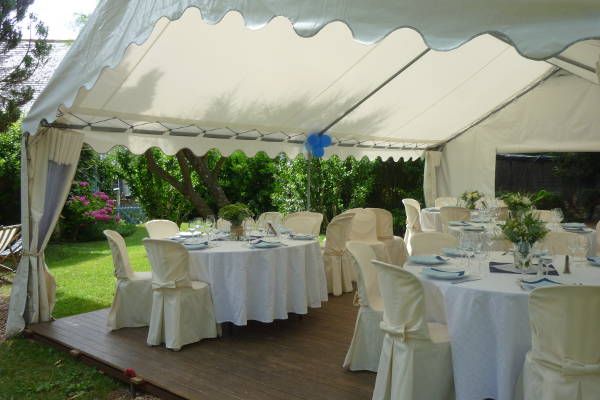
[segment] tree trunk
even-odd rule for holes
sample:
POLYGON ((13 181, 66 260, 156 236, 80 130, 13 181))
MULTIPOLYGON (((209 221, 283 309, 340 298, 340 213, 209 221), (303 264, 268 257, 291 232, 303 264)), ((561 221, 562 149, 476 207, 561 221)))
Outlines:
MULTIPOLYGON (((200 216, 205 217, 214 213, 206 200, 197 192, 194 189, 191 176, 192 172, 190 165, 189 158, 183 153, 190 150, 181 150, 176 155, 182 177, 181 181, 169 173, 158 165, 151 150, 147 150, 144 154, 147 161, 149 170, 156 176, 166 181, 186 198, 190 201, 200 216)), ((218 189, 222 192, 223 197, 220 200, 221 202, 226 201, 226 204, 230 203, 219 185, 218 189)), ((213 181, 218 186, 216 177, 212 177, 213 181)), ((216 201, 220 208, 221 206, 218 199, 216 201)), ((212 172, 208 169, 208 175, 212 172)), ((214 189, 210 190, 212 195, 214 189)))
POLYGON ((219 208, 220 208, 231 203, 230 202, 218 182, 218 177, 225 159, 223 156, 218 160, 214 170, 210 170, 206 157, 206 156, 195 156, 192 151, 188 149, 185 149, 181 151, 190 164, 194 169, 208 190, 219 208))

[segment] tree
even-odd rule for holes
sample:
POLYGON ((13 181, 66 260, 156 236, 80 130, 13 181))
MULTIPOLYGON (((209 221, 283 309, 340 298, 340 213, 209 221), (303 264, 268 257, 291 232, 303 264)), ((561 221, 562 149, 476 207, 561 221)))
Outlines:
POLYGON ((50 54, 51 46, 46 40, 48 33, 47 27, 32 14, 27 14, 28 7, 32 4, 34 0, 0 0, 0 132, 6 132, 12 123, 16 122, 21 117, 21 107, 33 99, 34 88, 26 83, 40 66, 44 65, 50 54), (28 37, 24 39, 22 30, 19 25, 23 21, 27 22, 28 37), (26 44, 23 54, 17 54, 15 50, 23 40, 26 44))
POLYGON ((20 168, 21 144, 20 140, 21 134, 21 124, 18 121, 10 126, 4 134, 0 134, 0 225, 19 223, 20 218, 20 168))

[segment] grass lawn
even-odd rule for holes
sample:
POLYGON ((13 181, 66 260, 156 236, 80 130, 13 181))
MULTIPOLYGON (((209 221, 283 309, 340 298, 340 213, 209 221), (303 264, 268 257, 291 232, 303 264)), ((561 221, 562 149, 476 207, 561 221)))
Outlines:
MULTIPOLYGON (((112 379, 101 374, 93 368, 72 360, 69 355, 26 339, 12 339, 0 344, 0 399, 45 399, 76 399, 80 400, 105 399, 112 392, 122 386, 112 379)), ((111 253, 106 241, 84 243, 54 244, 49 245, 46 251, 46 261, 57 282, 57 300, 53 315, 58 318, 108 307, 111 305, 115 283, 111 253)), ((150 270, 141 239, 148 235, 143 227, 138 227, 132 236, 125 238, 133 268, 137 271, 150 270)))

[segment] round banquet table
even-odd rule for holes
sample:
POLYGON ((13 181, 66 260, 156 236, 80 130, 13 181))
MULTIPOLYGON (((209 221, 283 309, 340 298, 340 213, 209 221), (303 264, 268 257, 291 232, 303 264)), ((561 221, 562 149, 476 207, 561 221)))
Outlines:
POLYGON ((433 231, 442 232, 442 225, 439 208, 423 208, 420 212, 420 219, 421 227, 423 231, 433 231))
POLYGON ((221 241, 211 242, 211 247, 203 250, 190 250, 190 272, 192 279, 204 281, 210 285, 217 323, 231 322, 237 325, 247 325, 247 320, 255 320, 263 322, 271 322, 276 319, 287 319, 288 313, 306 314, 308 307, 319 308, 323 301, 327 301, 327 288, 325 272, 319 244, 316 240, 306 241, 283 239, 284 246, 266 249, 254 249, 249 247, 246 241, 221 241))
MULTIPOLYGON (((513 400, 516 383, 521 372, 525 356, 531 347, 531 336, 528 313, 528 292, 521 289, 517 282, 520 274, 500 273, 490 273, 487 268, 481 275, 482 279, 453 284, 449 281, 427 279, 419 273, 423 267, 406 263, 406 269, 416 274, 423 284, 425 292, 427 320, 431 322, 447 323, 450 334, 454 377, 457 400, 479 400, 487 398, 498 400, 513 400)), ((553 262, 561 276, 551 278, 566 284, 600 285, 600 267, 592 267, 586 262, 579 262, 571 265, 571 275, 563 274, 564 257, 556 256, 553 262)), ((511 262, 512 256, 497 252, 492 255, 492 261, 511 262)), ((450 259, 449 264, 457 264, 458 260, 450 259)))

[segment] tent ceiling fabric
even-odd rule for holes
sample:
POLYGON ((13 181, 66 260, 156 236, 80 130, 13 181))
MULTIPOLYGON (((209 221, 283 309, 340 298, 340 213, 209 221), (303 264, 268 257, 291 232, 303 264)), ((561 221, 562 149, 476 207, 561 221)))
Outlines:
POLYGON ((306 134, 323 129, 400 69, 418 60, 328 131, 336 143, 327 153, 391 157, 413 157, 421 149, 439 145, 547 75, 554 68, 548 63, 524 58, 508 43, 482 32, 495 31, 529 57, 550 57, 570 43, 594 33, 589 21, 600 14, 598 2, 532 1, 495 2, 482 8, 478 1, 379 1, 378 6, 355 1, 346 2, 342 7, 333 2, 260 1, 214 1, 102 0, 25 121, 24 130, 34 134, 42 120, 85 132, 86 142, 104 149, 110 139, 116 144, 131 145, 135 137, 148 145, 165 143, 165 138, 178 137, 174 142, 201 150, 214 140, 225 153, 249 147, 272 154, 278 148, 300 149, 306 134), (430 51, 423 55, 428 46, 445 51, 474 38, 452 52, 430 51), (570 18, 564 18, 565 6, 570 18))

